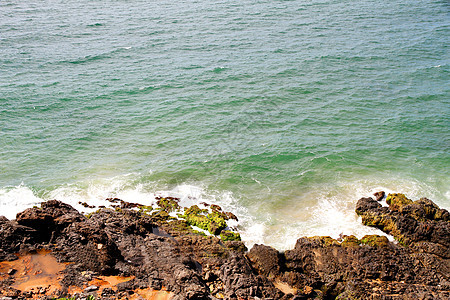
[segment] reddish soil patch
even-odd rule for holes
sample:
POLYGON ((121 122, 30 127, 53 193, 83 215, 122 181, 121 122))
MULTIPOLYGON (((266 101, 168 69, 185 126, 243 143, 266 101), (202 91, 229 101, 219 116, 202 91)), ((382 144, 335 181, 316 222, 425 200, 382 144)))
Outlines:
POLYGON ((38 291, 44 289, 46 294, 50 294, 55 292, 61 288, 59 282, 62 278, 60 272, 64 270, 68 264, 58 263, 55 257, 50 254, 50 251, 46 250, 40 250, 36 253, 21 255, 17 255, 19 259, 12 261, 0 262, 0 279, 4 280, 10 275, 15 282, 10 286, 23 292, 30 291, 38 291))
POLYGON ((136 292, 130 299, 134 300, 139 298, 143 298, 147 300, 170 300, 174 295, 174 293, 162 290, 161 291, 157 291, 150 288, 146 289, 139 289, 134 291, 136 292))
POLYGON ((107 288, 111 288, 116 291, 116 285, 120 283, 129 281, 135 278, 134 276, 129 277, 117 276, 99 276, 89 282, 89 285, 94 285, 98 287, 100 292, 104 289, 107 288))

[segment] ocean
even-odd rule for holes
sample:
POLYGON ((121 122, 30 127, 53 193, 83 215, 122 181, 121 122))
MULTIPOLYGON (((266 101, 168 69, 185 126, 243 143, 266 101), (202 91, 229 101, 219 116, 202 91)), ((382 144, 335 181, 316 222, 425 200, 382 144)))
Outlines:
POLYGON ((141 0, 89 1, 1 0, 0 5, 0 213, 13 220, 17 212, 49 199, 60 199, 87 213, 79 201, 101 206, 107 197, 118 197, 127 201, 151 204, 159 194, 180 197, 184 205, 206 202, 218 204, 236 214, 240 221, 236 226, 246 244, 264 243, 281 250, 292 248, 297 238, 304 236, 353 234, 359 237, 381 231, 363 226, 354 211, 356 200, 380 190, 404 193, 413 200, 427 196, 443 208, 450 209, 449 167, 450 129, 449 48, 450 6, 448 1, 414 0, 369 1, 365 0, 239 0, 145 1, 141 0))

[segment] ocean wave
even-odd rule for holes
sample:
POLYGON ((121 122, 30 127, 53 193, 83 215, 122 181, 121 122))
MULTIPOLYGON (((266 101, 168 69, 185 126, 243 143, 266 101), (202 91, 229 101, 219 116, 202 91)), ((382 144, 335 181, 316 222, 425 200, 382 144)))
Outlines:
POLYGON ((22 184, 18 186, 10 187, 5 187, 0 189, 0 215, 3 215, 9 219, 15 219, 17 213, 40 203, 44 200, 35 195, 35 193, 32 189, 22 184))
MULTIPOLYGON (((83 181, 71 184, 65 184, 49 190, 37 191, 23 184, 17 186, 5 187, 0 189, 0 201, 1 215, 5 216, 9 219, 14 219, 17 213, 51 199, 56 199, 71 205, 79 211, 85 214, 95 211, 101 206, 110 207, 112 203, 106 198, 117 198, 129 202, 142 204, 148 206, 155 206, 157 201, 156 197, 175 197, 180 199, 180 206, 187 207, 194 205, 200 205, 204 203, 220 205, 223 209, 245 217, 246 214, 244 208, 239 208, 235 199, 230 192, 221 192, 209 191, 200 185, 191 185, 183 183, 167 189, 159 187, 157 182, 142 182, 142 178, 141 174, 131 173, 123 175, 107 178, 83 181), (87 203, 91 207, 86 207, 82 203, 87 203)), ((230 222, 229 226, 235 226, 239 225, 230 222)))
MULTIPOLYGON (((421 197, 428 197, 444 208, 448 208, 450 192, 445 190, 443 193, 424 183, 390 176, 376 178, 356 179, 317 185, 295 191, 286 191, 287 197, 274 198, 275 191, 267 190, 261 191, 262 195, 255 195, 254 199, 237 195, 229 191, 212 190, 200 183, 195 185, 184 183, 165 188, 157 182, 142 180, 146 177, 136 172, 115 177, 84 181, 60 186, 50 190, 38 191, 23 184, 13 187, 0 188, 0 207, 3 215, 10 219, 14 219, 17 213, 47 200, 54 199, 60 200, 71 205, 81 212, 86 214, 104 206, 108 207, 112 204, 106 198, 118 198, 125 201, 147 205, 156 205, 156 197, 180 197, 180 205, 186 207, 203 203, 216 204, 233 213, 239 218, 239 222, 230 225, 239 231, 243 240, 248 247, 263 243, 281 250, 291 249, 298 238, 305 236, 330 236, 337 239, 341 235, 354 235, 360 238, 367 234, 387 235, 379 230, 362 225, 361 221, 354 211, 357 200, 362 197, 371 196, 374 192, 383 190, 387 193, 400 192, 415 200, 421 197), (95 208, 87 208, 82 205, 83 201, 95 208)), ((252 178, 257 184, 259 179, 252 178)))
POLYGON ((256 243, 270 245, 279 250, 292 249, 298 238, 305 236, 330 236, 337 239, 342 235, 354 235, 359 238, 369 234, 385 235, 392 241, 392 237, 375 228, 362 225, 361 218, 356 215, 355 206, 358 199, 372 196, 375 192, 383 190, 387 193, 399 192, 404 193, 412 200, 416 200, 422 197, 430 198, 443 208, 449 208, 450 199, 448 190, 443 192, 427 184, 418 181, 385 174, 385 176, 371 177, 359 179, 351 178, 342 181, 312 185, 306 189, 295 191, 286 196, 287 200, 268 201, 260 205, 255 205, 247 210, 250 214, 241 225, 241 236, 249 247, 256 243))
POLYGON ((81 64, 88 63, 100 60, 111 58, 110 55, 106 54, 101 54, 97 55, 89 55, 75 59, 71 60, 68 60, 64 61, 64 62, 72 64, 81 64))

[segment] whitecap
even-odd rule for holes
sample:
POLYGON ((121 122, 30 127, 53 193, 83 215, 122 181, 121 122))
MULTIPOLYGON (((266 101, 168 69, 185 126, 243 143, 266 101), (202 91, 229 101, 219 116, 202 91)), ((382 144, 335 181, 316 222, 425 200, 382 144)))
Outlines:
POLYGON ((44 200, 36 196, 33 191, 22 183, 18 186, 1 188, 0 191, 0 215, 3 215, 9 219, 15 219, 17 213, 40 203, 44 200))

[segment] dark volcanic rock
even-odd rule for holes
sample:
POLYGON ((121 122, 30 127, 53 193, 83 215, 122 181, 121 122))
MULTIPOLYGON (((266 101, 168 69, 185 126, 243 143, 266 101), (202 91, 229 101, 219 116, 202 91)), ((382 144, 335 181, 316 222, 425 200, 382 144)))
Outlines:
MULTIPOLYGON (((174 293, 173 299, 402 299, 448 299, 450 295, 449 213, 425 198, 413 202, 400 193, 387 196, 388 207, 384 207, 377 201, 371 198, 363 198, 358 201, 355 211, 362 216, 364 224, 379 228, 393 235, 401 244, 391 243, 385 236, 369 235, 359 239, 353 236, 344 236, 338 241, 329 237, 299 238, 294 249, 283 253, 264 245, 256 245, 248 252, 244 244, 237 240, 225 241, 213 236, 205 236, 193 230, 189 224, 193 220, 176 220, 167 213, 179 208, 177 198, 159 198, 160 208, 144 207, 119 200, 113 200, 122 204, 115 209, 102 209, 85 217, 67 204, 54 200, 43 203, 41 208, 30 208, 17 215, 17 221, 12 221, 0 216, 0 260, 12 260, 18 257, 14 253, 46 248, 52 251, 52 255, 62 262, 72 262, 66 266, 60 289, 55 297, 68 296, 69 287, 80 287, 82 298, 92 294, 104 299, 124 298, 146 289, 166 289, 174 293), (119 275, 127 279, 113 288, 109 287, 94 289, 101 275, 119 275)), ((0 273, 0 296, 26 298, 33 293, 12 289, 16 272, 7 268, 4 273, 0 273)), ((225 220, 230 217, 219 207, 210 205, 211 213, 203 212, 196 220, 220 218, 225 220)), ((381 195, 375 195, 378 201, 381 195)))
POLYGON ((245 256, 239 253, 234 253, 227 261, 223 263, 220 269, 220 278, 224 285, 224 294, 226 299, 252 299, 256 297, 265 299, 270 298, 280 299, 283 295, 283 293, 276 289, 272 282, 270 282, 265 276, 257 276, 253 273, 249 263, 245 256))
POLYGON ((254 245, 247 255, 247 256, 251 262, 253 267, 258 271, 258 273, 270 279, 277 277, 280 273, 281 264, 280 257, 280 253, 276 250, 268 246, 262 245, 254 245))
POLYGON ((373 194, 375 197, 377 201, 381 201, 385 196, 385 192, 384 191, 380 191, 378 192, 377 192, 373 194))
POLYGON ((382 207, 382 205, 370 197, 366 198, 362 198, 357 202, 355 211, 356 209, 357 214, 361 214, 367 211, 380 208, 382 207))
POLYGON ((80 268, 89 270, 107 275, 115 273, 115 264, 123 258, 114 240, 109 237, 105 230, 96 226, 87 220, 83 222, 76 222, 65 228, 55 239, 61 257, 64 257, 64 261, 79 263, 80 268))
POLYGON ((43 242, 48 242, 54 234, 57 234, 65 228, 73 223, 82 221, 85 217, 72 207, 69 205, 57 200, 51 200, 41 204, 41 208, 34 207, 17 214, 16 220, 18 224, 30 227, 36 230, 38 239, 43 242))
POLYGON ((450 283, 450 253, 449 249, 450 243, 450 220, 448 211, 444 209, 440 209, 434 202, 426 198, 415 201, 409 200, 404 194, 388 194, 386 201, 389 205, 389 208, 385 207, 382 208, 373 206, 372 201, 367 198, 363 198, 358 201, 356 212, 362 216, 363 224, 370 226, 376 227, 394 236, 399 242, 408 248, 402 248, 409 251, 409 256, 415 259, 417 265, 420 265, 422 269, 418 270, 412 269, 418 278, 414 277, 415 282, 423 281, 426 284, 431 284, 443 287, 448 291, 450 283), (428 273, 424 274, 425 269, 428 273))
POLYGON ((17 258, 14 253, 19 251, 23 246, 35 242, 37 233, 35 229, 26 226, 20 225, 15 221, 9 221, 5 216, 0 216, 0 260, 13 260, 17 258))
POLYGON ((394 235, 404 245, 391 243, 383 236, 365 236, 360 240, 352 236, 344 236, 342 242, 326 237, 300 238, 293 250, 288 250, 282 255, 269 247, 258 244, 251 249, 248 255, 254 269, 264 276, 286 283, 299 291, 304 291, 306 287, 311 287, 315 292, 307 295, 297 292, 298 297, 316 297, 328 299, 367 299, 389 299, 398 297, 415 298, 420 295, 434 299, 446 299, 450 296, 449 225, 448 212, 435 205, 431 200, 423 198, 414 202, 400 194, 388 195, 387 202, 391 207, 384 207, 373 198, 363 198, 358 201, 355 211, 362 216, 364 224, 374 226, 394 235))
POLYGON ((421 248, 426 252, 432 253, 444 258, 450 258, 449 252, 450 240, 450 219, 448 211, 441 209, 429 199, 423 198, 414 202, 408 199, 402 194, 389 194, 387 198, 389 208, 376 205, 374 200, 370 198, 362 198, 358 201, 356 209, 357 214, 361 215, 363 224, 379 228, 385 232, 391 234, 401 243, 408 246, 421 248), (420 247, 425 243, 428 247, 420 247))
POLYGON ((354 246, 344 246, 336 244, 330 245, 326 238, 319 237, 317 238, 303 238, 298 240, 294 249, 285 252, 286 266, 288 270, 285 280, 293 286, 301 287, 307 285, 321 289, 327 297, 333 297, 345 291, 349 291, 348 284, 355 280, 367 281, 404 282, 412 285, 416 284, 431 285, 435 286, 448 284, 447 280, 438 272, 432 269, 424 269, 411 254, 409 250, 391 243, 388 247, 354 246), (293 276, 289 274, 290 270, 299 272, 303 276, 293 276))

